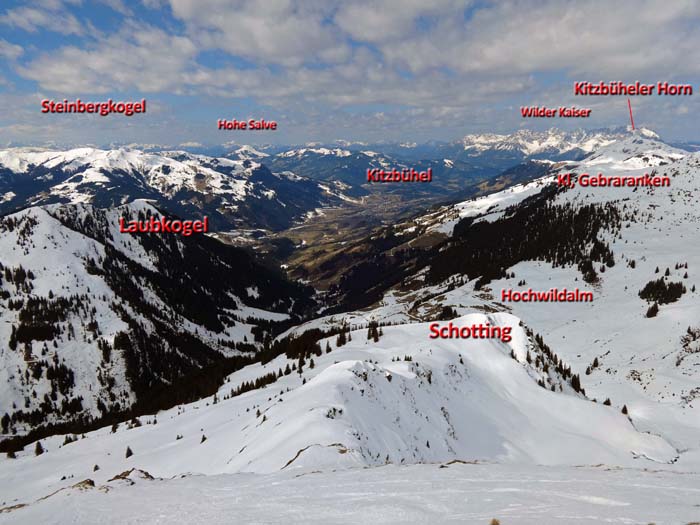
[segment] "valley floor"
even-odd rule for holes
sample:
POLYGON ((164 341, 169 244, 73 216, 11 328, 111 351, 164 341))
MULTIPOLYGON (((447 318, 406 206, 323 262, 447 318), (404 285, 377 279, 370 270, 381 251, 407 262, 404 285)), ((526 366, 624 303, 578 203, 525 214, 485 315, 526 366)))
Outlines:
POLYGON ((66 489, 22 508, 0 513, 0 523, 150 523, 202 523, 213 524, 246 523, 444 523, 489 524, 494 517, 503 525, 522 524, 685 524, 700 521, 700 474, 600 467, 551 467, 518 465, 453 463, 448 465, 429 464, 329 471, 297 475, 285 472, 270 474, 228 474, 209 476, 180 476, 170 479, 147 479, 134 473, 127 479, 87 488, 66 489))

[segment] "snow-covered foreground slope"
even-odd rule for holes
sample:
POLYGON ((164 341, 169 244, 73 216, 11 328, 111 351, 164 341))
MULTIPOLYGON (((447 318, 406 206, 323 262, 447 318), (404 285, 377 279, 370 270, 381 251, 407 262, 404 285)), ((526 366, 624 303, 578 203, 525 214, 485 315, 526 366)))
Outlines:
POLYGON ((83 484, 62 491, 26 507, 0 513, 0 523, 105 523, 206 523, 211 525, 237 523, 293 523, 314 524, 371 522, 384 524, 457 522, 472 525, 487 525, 497 518, 501 524, 542 525, 620 523, 670 525, 695 523, 700 513, 700 475, 647 470, 452 463, 440 465, 386 466, 375 468, 313 473, 301 476, 284 472, 265 475, 233 474, 149 479, 137 471, 109 483, 83 484))
POLYGON ((232 389, 298 362, 281 356, 264 365, 255 364, 236 372, 214 397, 157 414, 157 418, 141 417, 142 426, 122 425, 113 432, 110 427, 86 434, 84 439, 64 445, 63 435, 41 440, 45 453, 35 458, 32 444, 15 459, 0 459, 0 492, 6 505, 33 500, 88 477, 101 484, 120 472, 135 467, 164 478, 186 473, 211 474, 244 472, 267 473, 282 471, 305 472, 351 467, 443 462, 455 459, 509 463, 561 465, 600 464, 670 469, 678 453, 658 436, 637 432, 631 422, 615 408, 591 402, 566 387, 554 392, 537 384, 539 374, 524 359, 534 348, 515 316, 473 314, 453 321, 463 326, 487 322, 513 328, 512 343, 488 340, 429 340, 428 324, 386 327, 379 342, 367 341, 365 330, 351 332, 352 340, 340 349, 329 341, 331 350, 306 360, 301 376, 296 370, 265 387, 229 398, 232 389), (127 446, 134 454, 125 458, 127 446))

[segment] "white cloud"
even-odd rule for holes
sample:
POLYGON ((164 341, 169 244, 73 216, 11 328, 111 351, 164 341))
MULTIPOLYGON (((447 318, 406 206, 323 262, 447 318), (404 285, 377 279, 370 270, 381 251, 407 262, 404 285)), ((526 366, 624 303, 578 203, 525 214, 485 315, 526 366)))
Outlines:
POLYGON ((409 40, 417 31, 416 22, 419 17, 460 17, 462 12, 473 2, 469 0, 433 0, 429 2, 422 0, 378 0, 372 1, 363 0, 356 2, 342 2, 334 18, 337 25, 354 39, 361 42, 374 43, 409 40))
POLYGON ((125 4, 123 0, 97 0, 102 4, 106 5, 115 11, 123 15, 127 15, 128 16, 133 14, 132 10, 125 4))
POLYGON ((142 0, 143 5, 150 9, 158 9, 162 7, 163 5, 167 4, 167 0, 142 0))
POLYGON ((348 56, 349 46, 338 37, 337 30, 326 20, 332 11, 332 3, 319 0, 307 0, 303 2, 286 0, 269 0, 265 2, 254 0, 170 0, 173 14, 186 24, 190 36, 202 46, 212 49, 220 49, 241 57, 294 67, 323 56, 323 60, 340 60, 348 56))
MULTIPOLYGON (((70 34, 81 35, 85 33, 85 29, 77 19, 72 14, 57 10, 53 10, 49 7, 49 10, 30 7, 19 7, 6 11, 0 18, 0 23, 34 33, 42 29, 67 35, 70 34)), ((49 3, 50 6, 61 7, 56 3, 49 3)))
POLYGON ((45 54, 18 70, 21 75, 37 81, 42 88, 68 94, 103 93, 123 90, 134 89, 147 93, 169 90, 176 92, 186 85, 197 50, 191 41, 185 37, 174 36, 154 27, 128 21, 120 32, 102 39, 95 45, 84 49, 73 46, 64 47, 58 52, 45 54))
POLYGON ((10 60, 14 60, 18 58, 23 53, 23 49, 20 45, 13 44, 2 39, 0 39, 0 57, 5 58, 10 60))
POLYGON ((504 71, 529 73, 565 69, 574 73, 622 76, 629 74, 697 71, 696 64, 700 56, 700 37, 695 29, 700 15, 700 3, 683 1, 669 3, 656 0, 611 2, 591 0, 586 2, 558 1, 532 2, 502 2, 485 9, 476 10, 471 18, 448 16, 439 19, 432 32, 388 42, 380 49, 389 62, 419 72, 442 67, 464 74, 497 74, 504 71))

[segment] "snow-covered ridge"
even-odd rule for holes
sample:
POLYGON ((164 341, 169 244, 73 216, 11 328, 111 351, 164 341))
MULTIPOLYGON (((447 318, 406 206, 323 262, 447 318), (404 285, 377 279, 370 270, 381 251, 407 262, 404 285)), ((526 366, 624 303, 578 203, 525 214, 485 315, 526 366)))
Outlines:
POLYGON ((279 157, 301 157, 307 154, 315 154, 325 156, 348 157, 352 155, 352 152, 348 150, 340 148, 329 149, 324 147, 318 148, 307 147, 307 148, 294 149, 284 152, 278 154, 279 157))
MULTIPOLYGON (((176 150, 153 153, 123 148, 112 150, 81 148, 63 151, 22 148, 0 150, 0 213, 9 213, 25 207, 57 203, 89 203, 102 208, 116 206, 141 198, 157 200, 163 207, 178 215, 207 215, 212 219, 212 229, 240 227, 283 229, 301 218, 310 210, 338 202, 339 197, 327 193, 314 182, 302 176, 274 175, 264 164, 268 155, 247 145, 226 157, 215 157, 176 150)), ((275 171, 289 171, 284 167, 275 171)))

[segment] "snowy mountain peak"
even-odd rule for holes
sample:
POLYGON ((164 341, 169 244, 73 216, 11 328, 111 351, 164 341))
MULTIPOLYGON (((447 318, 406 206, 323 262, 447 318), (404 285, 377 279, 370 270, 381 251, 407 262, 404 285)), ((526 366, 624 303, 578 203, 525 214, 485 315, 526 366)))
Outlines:
POLYGON ((233 158, 237 158, 241 160, 254 159, 261 159, 269 156, 269 154, 263 152, 256 149, 252 146, 248 145, 244 145, 232 151, 230 154, 226 155, 233 158))
POLYGON ((660 136, 658 134, 651 130, 647 128, 641 127, 643 128, 638 128, 634 130, 633 129, 633 133, 641 135, 645 137, 660 140, 660 136))

